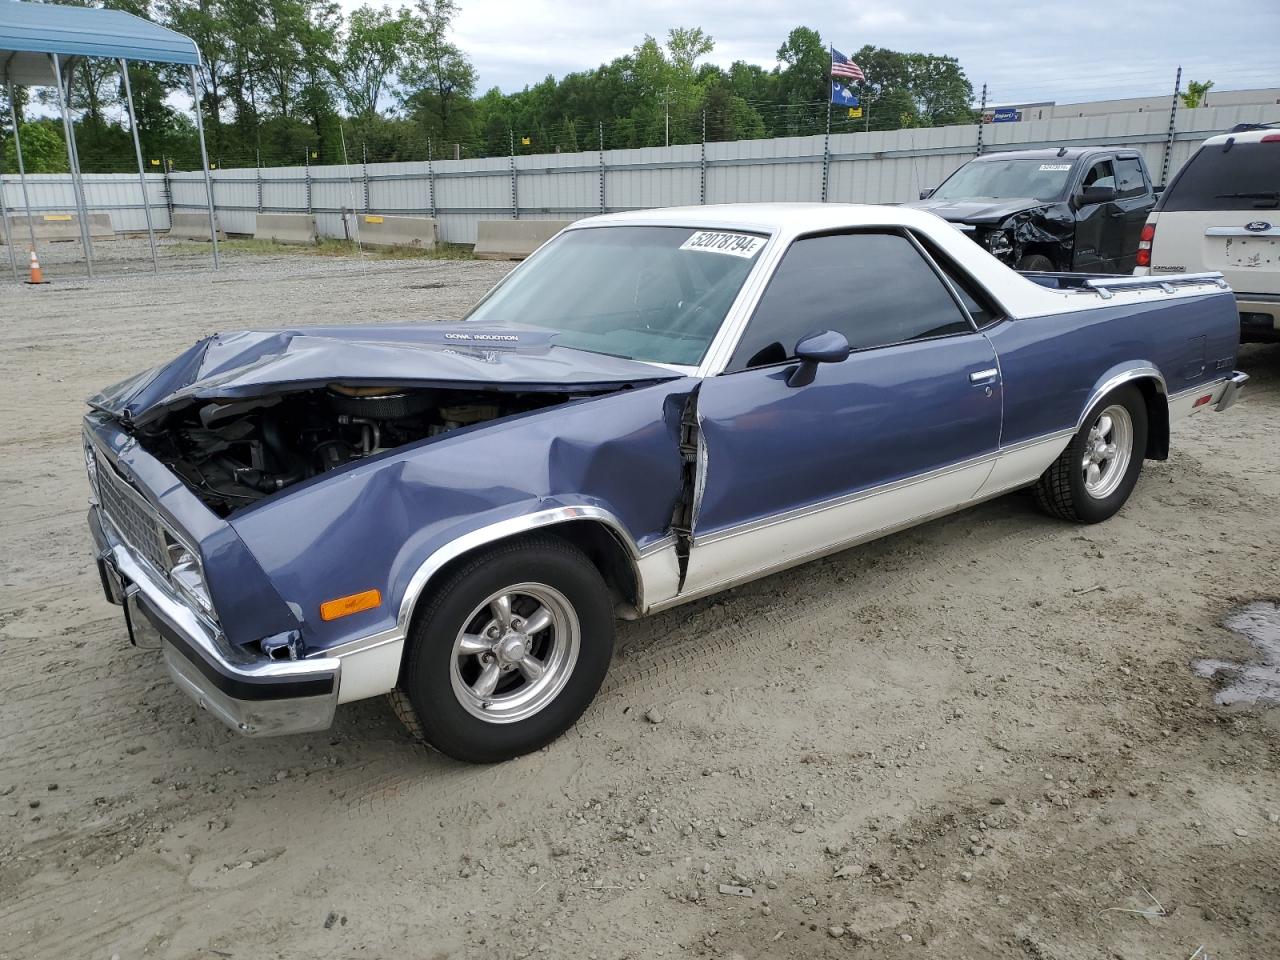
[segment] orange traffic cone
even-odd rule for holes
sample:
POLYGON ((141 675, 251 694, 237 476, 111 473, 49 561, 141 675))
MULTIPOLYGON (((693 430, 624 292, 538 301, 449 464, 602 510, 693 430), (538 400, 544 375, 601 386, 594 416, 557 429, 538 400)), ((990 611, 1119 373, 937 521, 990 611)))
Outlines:
POLYGON ((35 250, 32 248, 30 259, 30 276, 27 283, 31 285, 38 285, 47 283, 43 278, 42 270, 35 250))

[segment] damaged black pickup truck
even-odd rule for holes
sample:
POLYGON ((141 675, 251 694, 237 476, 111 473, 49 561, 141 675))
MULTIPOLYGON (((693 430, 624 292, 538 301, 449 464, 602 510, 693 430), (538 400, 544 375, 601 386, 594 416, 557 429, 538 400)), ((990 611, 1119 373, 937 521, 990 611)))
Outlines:
POLYGON ((980 156, 960 167, 936 189, 922 191, 921 199, 904 205, 937 214, 971 237, 1000 260, 1020 270, 1131 274, 1135 266, 1141 230, 1157 196, 1141 153, 1113 146, 1013 151, 980 156))

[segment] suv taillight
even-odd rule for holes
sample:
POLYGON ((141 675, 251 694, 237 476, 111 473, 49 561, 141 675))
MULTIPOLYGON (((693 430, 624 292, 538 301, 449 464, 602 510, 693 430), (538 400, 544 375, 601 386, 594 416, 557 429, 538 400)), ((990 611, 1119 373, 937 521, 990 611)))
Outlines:
POLYGON ((1155 231, 1155 224, 1148 222, 1143 226, 1140 236, 1140 240, 1136 257, 1136 265, 1142 267, 1149 267, 1151 263, 1151 252, 1155 231))
POLYGON ((1280 142, 1280 134, 1267 134, 1262 137, 1260 142, 1266 143, 1271 142, 1280 142))

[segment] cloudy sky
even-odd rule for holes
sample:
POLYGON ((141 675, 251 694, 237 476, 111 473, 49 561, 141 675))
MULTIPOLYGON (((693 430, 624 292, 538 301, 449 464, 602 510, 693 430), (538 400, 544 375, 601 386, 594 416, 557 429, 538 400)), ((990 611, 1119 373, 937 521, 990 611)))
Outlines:
MULTIPOLYGON (((461 11, 455 23, 455 37, 478 69, 481 91, 495 85, 510 93, 545 77, 589 68, 629 51, 648 33, 661 38, 672 26, 700 26, 714 37, 717 46, 710 59, 726 66, 738 58, 772 68, 777 48, 793 26, 808 25, 846 53, 864 44, 957 56, 977 91, 986 81, 991 102, 1054 100, 1059 102, 1159 94, 1171 89, 1175 67, 1183 65, 1185 79, 1214 79, 1220 90, 1280 85, 1280 0, 1139 0, 1127 4, 1098 0, 1043 0, 1036 2, 977 0, 863 0, 857 4, 816 0, 641 0, 629 3, 540 0, 459 0, 461 11)), ((343 0, 349 10, 361 0, 343 0)))

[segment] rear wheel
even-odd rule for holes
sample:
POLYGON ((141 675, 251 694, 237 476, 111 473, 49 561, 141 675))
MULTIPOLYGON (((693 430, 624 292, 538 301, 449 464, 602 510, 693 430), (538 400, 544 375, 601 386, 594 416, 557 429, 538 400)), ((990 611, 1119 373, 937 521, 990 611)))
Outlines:
POLYGON ((1046 256, 1039 254, 1029 254, 1022 257, 1018 262, 1016 269, 1020 271, 1041 272, 1053 272, 1055 269, 1053 262, 1046 256))
POLYGON ((1081 428, 1061 456, 1041 477, 1034 490, 1038 504, 1050 514, 1075 522, 1096 523, 1113 517, 1128 499, 1140 475, 1147 442, 1148 423, 1145 401, 1136 386, 1124 386, 1104 397, 1087 415, 1081 428))
POLYGON ((399 686, 391 695, 393 705, 411 732, 446 754, 468 762, 495 762, 536 750, 557 737, 582 715, 601 685, 613 652, 614 620, 609 590, 594 564, 574 546, 555 537, 530 537, 481 552, 447 576, 432 592, 414 618, 399 686))

